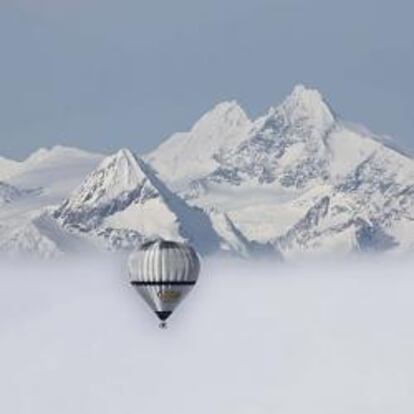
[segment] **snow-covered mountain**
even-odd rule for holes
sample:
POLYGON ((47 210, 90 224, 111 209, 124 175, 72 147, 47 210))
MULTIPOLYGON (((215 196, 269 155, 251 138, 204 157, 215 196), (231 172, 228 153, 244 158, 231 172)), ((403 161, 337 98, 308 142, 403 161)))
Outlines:
MULTIPOLYGON (((188 184, 186 190, 192 195, 198 196, 208 187, 226 184, 233 187, 264 186, 288 190, 306 188, 308 184, 315 185, 342 179, 370 156, 379 151, 390 153, 399 153, 392 146, 392 142, 387 143, 370 133, 354 127, 337 117, 318 91, 298 85, 281 105, 270 108, 267 114, 251 122, 242 110, 235 102, 221 104, 202 117, 189 133, 175 134, 145 158, 172 187, 178 184, 184 175, 188 184), (229 139, 233 134, 237 134, 237 139, 229 139), (198 166, 191 168, 192 162, 198 166), (235 125, 241 125, 235 131, 235 125), (229 113, 233 115, 229 120, 229 113)), ((403 158, 411 160, 408 156, 400 154, 403 158)))
POLYGON ((114 155, 105 158, 85 179, 52 215, 64 228, 105 242, 111 248, 129 248, 137 245, 150 238, 161 237, 168 239, 187 240, 193 244, 201 254, 210 254, 224 249, 243 255, 249 255, 249 242, 243 239, 229 219, 222 223, 215 214, 210 214, 196 207, 191 207, 183 200, 168 189, 145 162, 125 148, 114 155))
POLYGON ((191 188, 198 185, 202 188, 206 186, 223 183, 238 186, 251 182, 255 184, 269 184, 277 182, 286 187, 305 185, 308 180, 326 175, 326 151, 324 140, 335 124, 335 118, 319 93, 299 85, 280 106, 270 109, 267 114, 253 122, 249 120, 243 111, 235 102, 220 104, 200 119, 189 133, 174 135, 148 156, 148 160, 166 181, 175 186, 184 175, 191 188), (196 164, 197 168, 192 168, 192 164, 196 164))
MULTIPOLYGON (((231 128, 222 116, 221 122, 215 118, 211 128, 204 124, 202 136, 192 132, 174 136, 146 157, 173 189, 177 188, 190 203, 205 208, 213 207, 226 213, 249 240, 273 243, 285 256, 337 252, 346 253, 356 250, 409 250, 414 247, 414 200, 413 196, 414 174, 414 162, 411 157, 397 149, 393 143, 346 122, 336 115, 318 91, 298 85, 282 104, 272 108, 263 116, 254 121, 245 121, 246 128, 231 145, 227 145, 226 137, 231 128), (205 166, 204 173, 187 171, 186 186, 170 169, 177 157, 173 149, 175 144, 182 155, 189 139, 191 135, 191 152, 186 153, 187 157, 196 159, 199 164, 205 166), (215 124, 227 125, 228 129, 222 132, 221 139, 215 133, 215 124), (205 150, 207 136, 212 136, 212 151, 205 150)), ((201 119, 207 119, 217 111, 213 111, 201 119)), ((181 163, 186 163, 183 154, 181 163)))
POLYGON ((130 248, 149 238, 158 237, 190 240, 203 255, 224 250, 244 256, 256 254, 274 254, 288 258, 306 255, 343 254, 358 252, 386 251, 392 253, 414 251, 414 160, 391 141, 345 121, 338 116, 318 91, 300 85, 279 105, 271 108, 261 117, 251 120, 236 102, 225 102, 217 105, 200 119, 189 132, 174 134, 151 153, 139 158, 126 149, 107 157, 70 148, 56 147, 49 150, 41 149, 21 163, 0 159, 0 167, 7 164, 8 177, 0 189, 0 250, 29 250, 43 245, 42 256, 55 256, 68 251, 76 251, 79 245, 117 249, 130 248), (23 188, 26 196, 20 197, 23 188))

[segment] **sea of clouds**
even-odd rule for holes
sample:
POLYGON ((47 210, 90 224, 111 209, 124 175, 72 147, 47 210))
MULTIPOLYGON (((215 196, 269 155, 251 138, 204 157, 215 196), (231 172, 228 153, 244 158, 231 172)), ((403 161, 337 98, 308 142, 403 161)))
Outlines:
POLYGON ((352 258, 345 261, 282 263, 211 259, 204 262, 199 284, 171 318, 168 329, 160 330, 156 319, 128 282, 124 262, 107 258, 61 260, 50 263, 0 263, 0 412, 18 414, 143 413, 147 414, 168 412, 187 414, 218 413, 351 414, 414 413, 414 260, 409 258, 391 259, 373 257, 368 259, 352 258))

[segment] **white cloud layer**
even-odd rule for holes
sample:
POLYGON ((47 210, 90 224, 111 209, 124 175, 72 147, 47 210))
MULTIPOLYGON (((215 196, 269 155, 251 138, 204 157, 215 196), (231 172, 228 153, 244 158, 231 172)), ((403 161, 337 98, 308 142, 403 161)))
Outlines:
POLYGON ((122 264, 100 260, 49 263, 44 265, 1 264, 0 307, 0 413, 69 413, 159 413, 163 412, 198 413, 308 413, 327 414, 412 413, 414 408, 414 316, 412 260, 356 260, 350 263, 307 263, 295 264, 207 261, 199 285, 171 319, 169 330, 158 329, 156 320, 128 283, 122 264))

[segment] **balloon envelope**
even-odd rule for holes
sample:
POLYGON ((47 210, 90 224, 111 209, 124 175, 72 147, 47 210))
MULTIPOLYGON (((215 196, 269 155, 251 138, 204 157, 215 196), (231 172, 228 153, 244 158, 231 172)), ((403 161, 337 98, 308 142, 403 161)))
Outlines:
POLYGON ((143 244, 137 251, 129 255, 128 264, 130 282, 150 307, 157 315, 161 321, 165 321, 194 286, 197 281, 200 270, 200 263, 197 255, 192 247, 186 244, 172 241, 157 240, 143 244))

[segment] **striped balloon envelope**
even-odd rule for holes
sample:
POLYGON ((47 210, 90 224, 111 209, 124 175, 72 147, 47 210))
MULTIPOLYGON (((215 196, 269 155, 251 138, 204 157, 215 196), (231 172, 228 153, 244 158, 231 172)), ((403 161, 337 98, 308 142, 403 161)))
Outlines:
POLYGON ((196 253, 192 247, 187 244, 173 241, 159 240, 155 240, 144 244, 136 251, 129 256, 128 265, 130 282, 150 307, 156 314, 161 321, 160 327, 166 327, 166 321, 179 304, 192 289, 196 283, 200 272, 200 262, 196 253))

